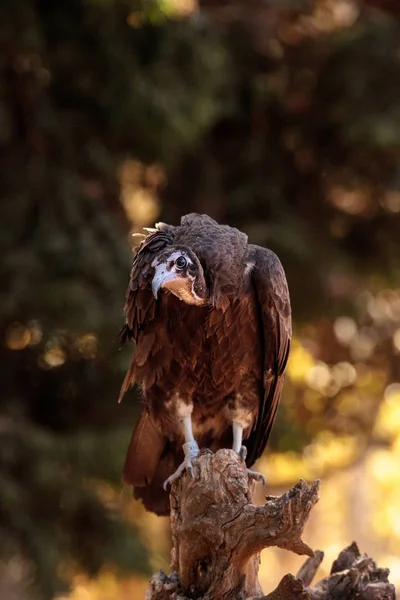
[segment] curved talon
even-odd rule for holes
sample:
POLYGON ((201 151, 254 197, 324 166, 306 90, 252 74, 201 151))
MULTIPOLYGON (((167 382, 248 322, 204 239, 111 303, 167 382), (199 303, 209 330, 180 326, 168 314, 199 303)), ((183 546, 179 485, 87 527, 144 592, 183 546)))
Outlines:
MULTIPOLYGON (((264 476, 261 473, 247 469, 247 473, 249 478, 257 481, 261 481, 264 486, 266 482, 266 481, 264 476)), ((243 445, 242 445, 238 453, 239 457, 244 464, 247 456, 247 448, 243 445)))
POLYGON ((164 482, 163 487, 166 492, 168 486, 181 476, 185 470, 194 478, 194 474, 192 462, 197 457, 199 453, 199 449, 197 444, 195 441, 191 441, 183 444, 183 448, 185 455, 185 459, 174 473, 164 482))
POLYGON ((180 477, 185 467, 185 465, 183 462, 178 468, 171 476, 167 478, 163 484, 163 487, 166 492, 168 487, 168 486, 172 484, 172 482, 180 477))
POLYGON ((266 484, 266 480, 264 476, 261 473, 247 469, 247 473, 249 478, 257 481, 261 481, 264 486, 266 484))
POLYGON ((167 491, 168 486, 170 485, 176 480, 183 474, 185 470, 190 474, 193 479, 194 477, 194 473, 192 464, 190 459, 185 459, 184 461, 172 475, 166 479, 163 485, 164 490, 167 491))

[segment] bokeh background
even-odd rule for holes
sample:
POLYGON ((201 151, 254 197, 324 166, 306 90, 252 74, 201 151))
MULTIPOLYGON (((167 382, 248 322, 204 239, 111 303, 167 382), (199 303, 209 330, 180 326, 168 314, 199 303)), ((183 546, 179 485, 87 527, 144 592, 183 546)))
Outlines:
MULTIPOLYGON (((327 552, 320 575, 326 574, 338 552, 353 539, 383 567, 391 568, 391 580, 400 587, 400 5, 399 1, 311 0, 146 0, 2 0, 0 8, 0 385, 0 597, 5 600, 135 600, 143 597, 149 575, 169 563, 169 521, 147 514, 120 482, 124 454, 139 406, 134 391, 119 405, 115 402, 132 348, 119 351, 118 335, 132 254, 132 233, 161 219, 175 224, 187 211, 203 212, 246 231, 251 241, 274 249, 284 263, 291 291, 294 317, 294 341, 281 408, 269 447, 258 467, 268 477, 264 494, 280 493, 301 478, 322 478, 321 498, 304 533, 308 543, 327 552)), ((261 578, 265 591, 270 591, 287 571, 295 572, 303 560, 283 551, 266 550, 262 555, 261 578)))

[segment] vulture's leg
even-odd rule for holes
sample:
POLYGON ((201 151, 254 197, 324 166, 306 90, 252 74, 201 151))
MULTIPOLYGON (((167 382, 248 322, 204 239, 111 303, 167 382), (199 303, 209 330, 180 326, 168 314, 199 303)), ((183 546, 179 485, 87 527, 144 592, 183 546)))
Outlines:
MULTIPOLYGON (((232 448, 239 456, 244 463, 247 455, 247 448, 242 444, 243 432, 243 426, 237 421, 233 421, 232 425, 233 431, 233 444, 232 448)), ((252 479, 260 480, 265 486, 265 478, 261 473, 257 472, 247 469, 248 476, 252 479)))
POLYGON ((184 431, 185 442, 182 447, 185 455, 184 461, 172 475, 165 481, 163 486, 165 490, 175 480, 180 477, 185 470, 189 472, 192 477, 194 477, 192 462, 199 454, 199 447, 193 435, 191 417, 191 409, 190 414, 186 414, 180 418, 183 425, 184 431))
POLYGON ((242 445, 243 431, 243 426, 239 423, 237 421, 233 421, 232 425, 233 431, 233 444, 232 449, 240 456, 243 461, 244 459, 242 456, 242 451, 246 451, 246 448, 242 445))

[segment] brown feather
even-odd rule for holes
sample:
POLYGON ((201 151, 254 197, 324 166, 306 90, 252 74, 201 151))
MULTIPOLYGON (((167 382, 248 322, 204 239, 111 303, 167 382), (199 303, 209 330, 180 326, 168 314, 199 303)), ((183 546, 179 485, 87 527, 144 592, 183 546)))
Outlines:
POLYGON ((260 333, 263 350, 263 357, 264 379, 263 383, 264 391, 255 427, 251 434, 247 444, 247 463, 252 464, 261 456, 269 437, 277 412, 284 380, 284 374, 289 354, 292 331, 291 326, 291 314, 289 293, 285 275, 281 264, 277 256, 270 250, 252 245, 251 250, 251 257, 255 262, 255 268, 252 273, 258 304, 260 333))
POLYGON ((152 481, 158 466, 160 457, 167 442, 153 421, 146 408, 144 408, 133 432, 128 449, 123 472, 123 481, 127 484, 139 487, 148 485, 152 481))
POLYGON ((147 485, 143 487, 134 487, 134 497, 142 501, 146 509, 151 511, 160 516, 167 516, 170 512, 169 492, 164 490, 163 485, 164 481, 176 470, 183 459, 183 453, 178 451, 177 448, 168 448, 163 454, 160 459, 152 481, 147 485))

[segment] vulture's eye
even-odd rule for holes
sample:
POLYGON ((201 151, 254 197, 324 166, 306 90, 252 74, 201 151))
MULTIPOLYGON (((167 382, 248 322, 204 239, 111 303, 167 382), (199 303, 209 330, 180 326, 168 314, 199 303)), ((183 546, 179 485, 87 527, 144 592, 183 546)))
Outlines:
POLYGON ((177 268, 177 269, 181 270, 185 268, 187 264, 187 261, 185 257, 183 256, 181 256, 176 259, 175 264, 177 268))

